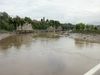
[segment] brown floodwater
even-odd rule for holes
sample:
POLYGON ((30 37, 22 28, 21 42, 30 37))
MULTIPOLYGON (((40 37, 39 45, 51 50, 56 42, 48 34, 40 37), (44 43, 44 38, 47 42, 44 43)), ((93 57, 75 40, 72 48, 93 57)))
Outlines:
POLYGON ((25 34, 21 35, 14 35, 1 40, 0 41, 0 75, 82 75, 88 71, 89 70, 96 65, 100 63, 100 44, 98 43, 94 43, 78 40, 73 39, 69 37, 62 35, 64 36, 56 36, 48 34, 35 35, 31 34, 25 34))

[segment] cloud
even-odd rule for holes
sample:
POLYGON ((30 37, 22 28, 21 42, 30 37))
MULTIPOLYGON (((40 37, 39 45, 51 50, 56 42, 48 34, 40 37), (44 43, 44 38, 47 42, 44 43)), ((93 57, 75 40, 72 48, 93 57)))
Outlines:
POLYGON ((83 22, 87 23, 100 24, 99 19, 100 21, 100 14, 99 16, 100 10, 100 0, 0 0, 0 11, 5 11, 9 13, 9 14, 13 16, 18 15, 22 17, 27 16, 31 17, 32 19, 36 18, 34 19, 39 19, 43 17, 49 18, 50 19, 54 19, 58 20, 62 22, 70 22, 74 23, 83 22))

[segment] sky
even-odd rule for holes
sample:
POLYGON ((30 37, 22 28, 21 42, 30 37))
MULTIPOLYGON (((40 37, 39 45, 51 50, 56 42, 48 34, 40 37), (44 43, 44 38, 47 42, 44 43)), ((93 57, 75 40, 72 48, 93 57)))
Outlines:
POLYGON ((42 18, 43 17, 50 19, 59 20, 60 22, 64 22, 69 23, 67 22, 74 23, 78 23, 82 22, 90 24, 100 24, 100 0, 0 0, 0 12, 6 11, 4 12, 6 12, 13 17, 17 15, 21 17, 25 17, 25 16, 29 17, 33 19, 38 19, 38 20, 42 18))

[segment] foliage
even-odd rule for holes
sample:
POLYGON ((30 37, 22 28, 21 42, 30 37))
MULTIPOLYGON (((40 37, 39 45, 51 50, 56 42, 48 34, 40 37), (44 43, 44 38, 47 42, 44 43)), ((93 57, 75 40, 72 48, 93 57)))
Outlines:
POLYGON ((47 28, 52 26, 53 27, 56 29, 60 27, 62 27, 63 31, 68 30, 70 30, 74 32, 82 32, 89 33, 87 32, 91 33, 89 32, 94 33, 100 33, 100 26, 98 25, 99 26, 94 25, 90 25, 82 23, 77 23, 79 24, 74 25, 70 23, 60 23, 59 21, 46 19, 45 18, 44 16, 43 19, 39 20, 41 21, 33 20, 29 17, 26 17, 22 18, 18 16, 11 18, 13 17, 9 16, 6 12, 0 12, 0 31, 15 31, 19 25, 20 26, 22 27, 24 24, 25 23, 30 23, 32 25, 33 29, 40 30, 46 30, 47 28))

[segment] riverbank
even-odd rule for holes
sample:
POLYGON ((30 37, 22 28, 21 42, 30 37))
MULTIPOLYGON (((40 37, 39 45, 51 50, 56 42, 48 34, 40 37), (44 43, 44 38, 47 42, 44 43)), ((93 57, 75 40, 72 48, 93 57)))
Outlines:
POLYGON ((21 35, 32 34, 32 36, 37 37, 38 36, 51 37, 57 37, 61 36, 64 32, 43 32, 37 31, 39 32, 27 33, 22 33, 10 32, 6 32, 0 33, 0 40, 1 40, 7 37, 14 35, 21 35))
POLYGON ((0 40, 1 40, 12 35, 14 35, 14 33, 0 33, 0 40))
POLYGON ((100 35, 98 34, 89 34, 77 33, 72 33, 71 32, 70 37, 73 38, 77 40, 81 40, 91 42, 95 42, 100 43, 100 35))
MULTIPOLYGON (((98 34, 90 34, 76 33, 70 33, 58 32, 59 33, 55 32, 57 33, 50 32, 52 33, 48 32, 45 32, 44 34, 43 31, 41 35, 41 32, 37 33, 33 33, 35 37, 36 36, 39 35, 37 36, 42 35, 46 36, 46 33, 48 33, 50 36, 49 36, 50 38, 52 34, 52 36, 60 36, 65 35, 66 37, 66 35, 70 37, 71 38, 78 40, 86 41, 89 42, 100 43, 100 35, 98 34)), ((14 35, 16 35, 16 33, 12 32, 13 33, 10 32, 8 33, 0 33, 0 40, 1 40, 7 37, 14 35)), ((32 34, 32 33, 31 32, 31 34, 32 34)))

